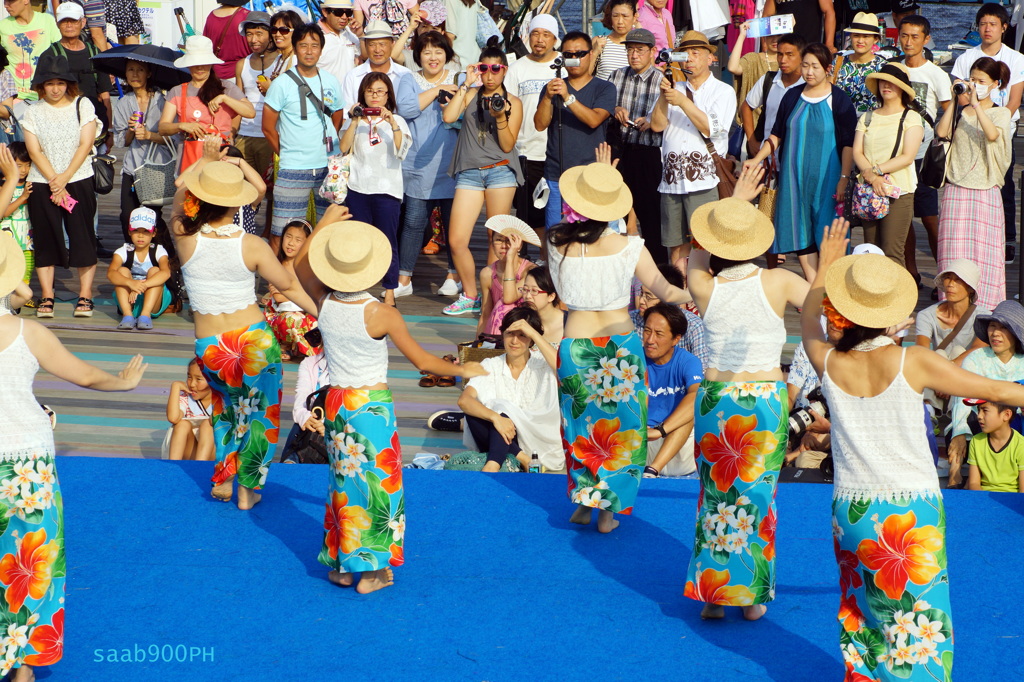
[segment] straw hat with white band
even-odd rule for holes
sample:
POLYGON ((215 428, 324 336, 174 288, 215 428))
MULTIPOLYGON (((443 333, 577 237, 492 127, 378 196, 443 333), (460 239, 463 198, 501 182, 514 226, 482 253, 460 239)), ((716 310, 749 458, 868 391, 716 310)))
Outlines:
POLYGON ((577 213, 591 220, 609 222, 622 218, 628 214, 632 206, 632 196, 619 171, 608 164, 595 162, 584 166, 577 166, 565 171, 559 178, 559 186, 562 200, 577 213))
POLYGON ((918 298, 916 282, 907 270, 885 256, 872 254, 846 256, 836 261, 826 272, 825 290, 829 300, 838 312, 850 321, 867 328, 884 329, 902 322, 914 311, 918 298))
POLYGON ((186 175, 184 184, 188 190, 200 200, 217 206, 236 207, 254 203, 259 194, 258 190, 246 180, 240 168, 234 164, 223 161, 216 161, 206 165, 197 173, 192 171, 186 175))
POLYGON ((711 254, 728 260, 743 261, 758 257, 766 252, 774 241, 775 232, 772 220, 747 201, 736 198, 728 198, 697 207, 691 219, 691 231, 695 240, 711 254))
POLYGON ((320 227, 311 239, 308 255, 310 267, 322 283, 330 289, 341 292, 356 292, 361 291, 379 282, 386 273, 391 263, 392 253, 390 242, 381 230, 367 223, 352 220, 333 223, 320 227))

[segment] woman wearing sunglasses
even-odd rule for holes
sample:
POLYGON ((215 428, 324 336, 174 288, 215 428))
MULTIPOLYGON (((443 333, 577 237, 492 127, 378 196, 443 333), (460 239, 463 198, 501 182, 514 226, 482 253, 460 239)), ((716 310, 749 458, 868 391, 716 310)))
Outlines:
POLYGON ((485 48, 481 53, 481 63, 468 66, 465 81, 445 107, 443 113, 443 122, 451 124, 463 118, 462 126, 448 173, 457 180, 449 233, 449 244, 456 269, 464 287, 463 295, 442 311, 447 315, 478 314, 481 308, 474 258, 469 248, 470 237, 481 210, 486 204, 487 217, 509 213, 517 187, 524 181, 515 146, 523 115, 521 101, 508 93, 503 84, 507 69, 506 55, 497 48, 485 48))
POLYGON ((277 49, 278 57, 269 72, 268 77, 272 81, 295 65, 296 59, 293 48, 292 35, 295 29, 305 23, 304 17, 294 10, 288 9, 279 11, 272 15, 271 22, 271 37, 277 49))
POLYGON ((352 0, 323 0, 320 5, 323 18, 318 22, 326 38, 318 65, 336 77, 342 83, 345 75, 355 66, 355 60, 359 52, 359 39, 351 30, 354 8, 352 0))

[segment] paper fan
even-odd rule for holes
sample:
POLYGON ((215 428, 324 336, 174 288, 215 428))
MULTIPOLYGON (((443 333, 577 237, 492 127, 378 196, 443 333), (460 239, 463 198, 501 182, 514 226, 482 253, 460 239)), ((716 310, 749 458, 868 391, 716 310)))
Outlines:
POLYGON ((486 228, 507 236, 509 232, 517 232, 525 242, 541 248, 541 243, 540 238, 536 231, 525 222, 519 218, 509 215, 500 215, 489 218, 485 223, 486 228))

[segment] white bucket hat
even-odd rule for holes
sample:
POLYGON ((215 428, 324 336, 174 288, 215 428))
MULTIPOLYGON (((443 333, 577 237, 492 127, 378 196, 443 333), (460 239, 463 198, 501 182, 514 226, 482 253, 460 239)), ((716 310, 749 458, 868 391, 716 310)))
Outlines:
POLYGON ((180 68, 186 68, 196 66, 224 64, 224 62, 215 55, 212 40, 206 36, 198 35, 188 37, 185 44, 184 55, 174 61, 174 66, 180 68))

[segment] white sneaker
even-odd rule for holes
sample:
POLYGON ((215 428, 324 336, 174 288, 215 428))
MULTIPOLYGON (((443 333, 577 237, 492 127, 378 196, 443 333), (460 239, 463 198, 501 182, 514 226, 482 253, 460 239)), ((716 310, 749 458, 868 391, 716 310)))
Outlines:
POLYGON ((395 298, 406 296, 413 294, 413 287, 411 283, 404 285, 400 284, 393 290, 395 298))
POLYGON ((461 283, 449 278, 445 280, 442 286, 438 290, 439 295, 451 296, 455 296, 462 292, 463 288, 461 283))

